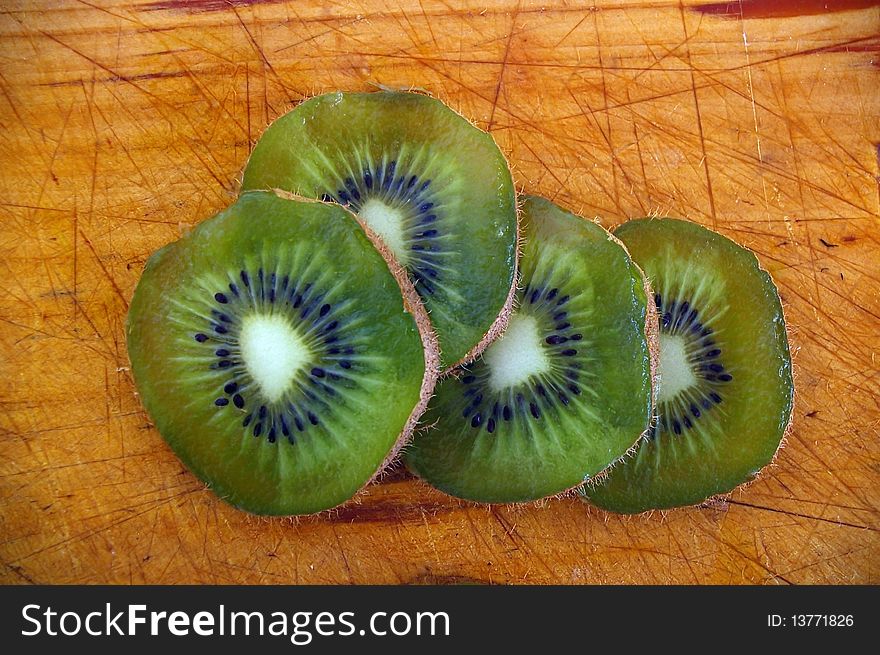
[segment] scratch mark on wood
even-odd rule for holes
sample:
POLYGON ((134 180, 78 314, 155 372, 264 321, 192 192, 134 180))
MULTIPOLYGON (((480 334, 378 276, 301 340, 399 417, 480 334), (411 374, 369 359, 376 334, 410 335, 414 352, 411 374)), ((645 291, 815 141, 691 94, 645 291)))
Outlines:
POLYGON ((510 23, 510 30, 508 34, 501 63, 501 67, 495 88, 494 97, 486 131, 490 133, 494 123, 496 110, 498 105, 500 93, 509 59, 512 40, 516 31, 516 24, 520 11, 520 4, 518 4, 516 9, 513 13, 510 23))
MULTIPOLYGON (((239 24, 245 33, 253 49, 256 52, 266 68, 270 71, 278 84, 284 91, 285 97, 288 101, 292 99, 290 91, 285 84, 282 77, 278 74, 274 67, 267 57, 264 50, 254 37, 252 33, 234 6, 232 6, 232 10, 239 24)), ((301 98, 303 94, 296 94, 301 98)))
MULTIPOLYGON (((711 176, 709 169, 709 159, 706 147, 706 141, 704 133, 704 126, 696 83, 695 69, 692 62, 690 50, 690 46, 686 45, 684 49, 686 60, 690 69, 691 91, 697 120, 696 121, 702 157, 701 163, 704 173, 711 220, 713 229, 718 230, 718 220, 711 176)), ((683 3, 679 0, 679 11, 685 43, 689 39, 683 3)))
POLYGON ((880 532, 880 528, 877 528, 866 525, 861 525, 843 521, 818 516, 795 512, 785 509, 759 505, 738 500, 728 499, 728 504, 737 505, 754 509, 778 513, 819 522, 829 523, 837 526, 848 527, 876 532, 880 532))
POLYGON ((110 282, 111 286, 124 307, 127 309, 128 305, 128 301, 121 289, 103 262, 101 257, 90 240, 81 229, 79 232, 80 236, 91 252, 96 262, 102 271, 106 279, 110 282))

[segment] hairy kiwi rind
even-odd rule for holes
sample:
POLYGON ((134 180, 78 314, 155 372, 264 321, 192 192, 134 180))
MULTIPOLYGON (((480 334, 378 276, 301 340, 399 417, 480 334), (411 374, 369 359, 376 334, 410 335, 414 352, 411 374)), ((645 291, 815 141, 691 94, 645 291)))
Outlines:
MULTIPOLYGON (((651 406, 653 415, 657 402, 657 391, 659 384, 660 338, 660 330, 658 310, 654 298, 654 293, 650 283, 642 268, 635 262, 625 244, 613 234, 613 232, 603 227, 610 239, 623 249, 630 261, 641 277, 643 288, 647 301, 646 305, 645 336, 648 346, 650 373, 652 382, 651 387, 651 406)), ((649 426, 631 450, 634 450, 650 430, 649 426)), ((602 227, 597 219, 596 223, 602 227)))
MULTIPOLYGON (((768 270, 761 263, 755 252, 730 238, 697 223, 677 218, 657 215, 633 220, 639 222, 662 221, 680 224, 686 229, 694 231, 695 236, 704 230, 725 247, 734 247, 749 260, 752 269, 762 281, 763 291, 772 293, 772 300, 767 303, 776 310, 781 321, 781 334, 777 334, 781 348, 780 354, 785 362, 785 374, 780 370, 780 377, 788 389, 788 401, 782 409, 786 423, 780 433, 780 437, 769 457, 755 464, 755 468, 736 483, 700 497, 693 493, 692 501, 671 504, 659 502, 637 508, 629 507, 614 503, 608 505, 593 498, 590 493, 601 488, 610 478, 618 467, 628 464, 638 453, 638 448, 632 449, 625 457, 618 460, 601 476, 588 481, 578 489, 579 498, 603 511, 631 515, 648 515, 658 511, 664 514, 677 509, 685 509, 689 507, 708 507, 725 502, 736 492, 747 488, 763 476, 772 468, 792 429, 796 391, 794 380, 797 374, 791 344, 791 326, 785 317, 785 307, 780 296, 779 289, 768 270)), ((627 222, 614 229, 619 231, 627 222)))
MULTIPOLYGON (((410 278, 405 269, 401 266, 385 244, 357 215, 342 207, 358 223, 368 238, 384 260, 401 291, 405 309, 413 316, 423 344, 425 363, 425 372, 420 391, 420 399, 410 415, 399 437, 383 462, 373 475, 352 498, 324 511, 332 511, 357 500, 373 482, 380 478, 391 465, 400 459, 401 452, 411 440, 418 427, 420 419, 427 407, 441 373, 439 343, 426 309, 410 278)), ((293 202, 317 203, 334 207, 341 207, 335 203, 299 196, 281 189, 273 189, 272 193, 280 198, 293 202)), ((260 193, 259 191, 243 193, 260 193)))
POLYGON ((413 316, 423 344, 425 363, 425 373, 420 390, 420 399, 410 415, 397 441, 380 467, 361 489, 362 491, 379 476, 388 467, 399 458, 401 451, 411 439, 418 425, 419 420, 426 410, 441 372, 439 343, 426 309, 407 272, 397 261, 384 243, 365 223, 349 212, 358 222, 366 235, 385 261, 391 273, 401 290, 405 307, 413 316))
MULTIPOLYGON (((455 367, 474 361, 504 330, 511 312, 516 291, 516 280, 520 253, 519 212, 516 191, 508 161, 490 133, 449 105, 435 97, 426 90, 416 88, 392 89, 379 85, 379 91, 365 92, 341 92, 321 94, 304 99, 289 111, 279 116, 267 127, 266 132, 305 103, 332 98, 336 101, 341 100, 348 96, 399 96, 404 98, 411 96, 427 98, 442 106, 444 110, 455 116, 486 138, 494 145, 507 173, 510 184, 506 200, 513 212, 512 230, 514 246, 509 254, 512 260, 507 281, 506 295, 503 303, 492 316, 492 322, 488 324, 483 333, 464 354, 451 361, 443 349, 443 334, 438 337, 441 365, 443 373, 450 373, 455 367)), ((247 190, 260 190, 287 193, 294 197, 303 198, 303 193, 280 188, 275 184, 256 184, 247 178, 259 146, 259 140, 251 153, 241 176, 241 186, 247 190)), ((374 243, 382 240, 373 234, 374 243)), ((390 249, 386 248, 385 252, 390 254, 390 249)))
POLYGON ((516 239, 516 246, 514 254, 514 271, 513 282, 503 305, 493 323, 475 346, 464 356, 460 360, 442 369, 441 376, 451 375, 456 370, 474 361, 481 356, 486 349, 504 333, 508 326, 510 318, 515 310, 515 300, 518 289, 519 265, 522 249, 521 221, 520 219, 521 211, 519 202, 517 202, 516 239))
MULTIPOLYGON (((463 357, 449 365, 441 368, 441 377, 453 373, 454 370, 474 361, 495 341, 505 332, 514 309, 519 276, 519 265, 522 254, 523 239, 521 226, 522 204, 526 196, 518 193, 513 189, 514 198, 515 222, 515 246, 513 250, 513 272, 509 289, 506 298, 495 319, 481 338, 463 357)), ((445 107, 463 120, 469 123, 473 128, 494 139, 488 131, 484 130, 474 121, 450 105, 444 102, 445 107)), ((426 96, 440 100, 427 90, 415 87, 403 89, 381 89, 387 92, 403 92, 426 96)), ((496 145, 513 180, 513 173, 508 159, 496 142, 496 145)))
MULTIPOLYGON (((310 511, 281 511, 242 499, 241 493, 229 489, 227 483, 204 471, 196 456, 186 448, 180 449, 181 438, 178 433, 172 442, 166 439, 180 458, 217 496, 236 507, 252 514, 265 515, 296 515, 317 514, 343 505, 355 498, 372 482, 397 455, 402 447, 411 436, 418 422, 419 417, 426 407, 439 373, 439 361, 436 337, 430 327, 427 313, 409 279, 384 248, 368 230, 362 230, 364 237, 372 242, 377 253, 385 263, 400 292, 403 309, 411 315, 421 343, 421 351, 424 358, 424 370, 419 391, 418 401, 412 409, 398 436, 381 464, 353 495, 348 498, 325 507, 315 508, 310 511)), ((177 242, 167 245, 153 253, 146 263, 145 273, 165 266, 164 258, 171 256, 177 242)), ((305 200, 257 191, 243 193, 237 202, 271 196, 285 203, 301 203, 305 200)), ((126 331, 129 342, 129 352, 134 346, 130 341, 137 320, 155 320, 140 313, 140 319, 135 318, 136 313, 129 312, 126 331)), ((135 359, 143 362, 146 353, 142 352, 136 357, 132 354, 132 368, 136 380, 148 374, 142 370, 139 377, 135 359)), ((195 227, 194 234, 227 214, 231 207, 195 227)), ((144 406, 152 404, 146 396, 148 390, 140 383, 138 387, 144 406)), ((350 212, 334 204, 334 211, 348 214, 355 218, 350 212)), ((136 289, 131 308, 138 307, 137 296, 141 295, 136 289)), ((142 345, 137 348, 143 352, 142 345)))

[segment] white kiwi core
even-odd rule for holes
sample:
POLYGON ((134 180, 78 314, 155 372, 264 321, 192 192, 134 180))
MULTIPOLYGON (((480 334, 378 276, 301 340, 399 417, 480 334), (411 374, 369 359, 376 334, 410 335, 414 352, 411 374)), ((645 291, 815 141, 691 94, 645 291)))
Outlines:
POLYGON ((284 316, 252 314, 244 318, 239 339, 241 354, 247 371, 260 388, 263 394, 270 403, 282 397, 296 375, 307 363, 311 358, 312 354, 303 340, 284 316))
POLYGON ((404 214, 400 209, 390 206, 381 200, 374 198, 370 198, 364 204, 358 213, 359 218, 363 220, 371 230, 377 234, 391 251, 399 263, 403 264, 407 262, 408 254, 405 243, 404 230, 404 214))
POLYGON ((690 362, 684 337, 680 335, 660 334, 660 355, 659 370, 660 384, 658 400, 661 404, 674 398, 681 392, 696 384, 697 380, 690 362))
POLYGON ((493 391, 498 392, 522 383, 532 376, 544 373, 550 370, 550 362, 545 351, 537 320, 532 316, 521 314, 514 314, 510 319, 508 327, 503 336, 486 350, 484 357, 490 372, 489 385, 493 391))

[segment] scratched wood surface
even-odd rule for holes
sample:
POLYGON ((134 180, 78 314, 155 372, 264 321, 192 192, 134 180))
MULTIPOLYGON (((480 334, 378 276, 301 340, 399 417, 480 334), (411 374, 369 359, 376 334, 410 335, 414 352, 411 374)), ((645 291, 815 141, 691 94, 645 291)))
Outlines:
POLYGON ((880 583, 880 362, 880 214, 878 186, 880 127, 880 8, 877 1, 758 0, 715 4, 692 0, 549 1, 526 0, 291 2, 270 0, 81 0, 77 2, 3 2, 0 24, 0 581, 11 583, 401 583, 474 581, 504 583, 880 583), (232 201, 250 147, 268 122, 311 93, 371 89, 378 85, 425 88, 491 131, 511 161, 517 185, 610 225, 653 211, 683 216, 714 227, 754 249, 780 285, 790 324, 799 384, 792 433, 775 464, 759 481, 717 505, 633 518, 609 515, 569 498, 521 508, 468 506, 431 491, 399 470, 368 491, 359 503, 315 520, 256 519, 222 504, 180 465, 139 406, 128 367, 123 329, 128 302, 148 254, 232 201))

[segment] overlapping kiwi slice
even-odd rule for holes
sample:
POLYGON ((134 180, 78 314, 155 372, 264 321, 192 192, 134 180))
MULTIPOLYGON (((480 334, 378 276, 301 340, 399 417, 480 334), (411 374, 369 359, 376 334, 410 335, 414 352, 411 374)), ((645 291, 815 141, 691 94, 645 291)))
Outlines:
POLYGON ((134 377, 144 405, 158 429, 182 460, 221 496, 238 507, 259 514, 307 514, 330 508, 346 501, 365 485, 393 454, 412 429, 430 394, 437 362, 436 343, 431 340, 426 315, 405 275, 389 266, 350 213, 337 205, 288 201, 266 192, 244 193, 233 206, 199 225, 192 233, 152 255, 132 299, 127 326, 128 348, 134 377))
POLYGON ((632 458, 619 463, 599 484, 585 487, 586 496, 599 507, 627 513, 695 504, 728 491, 755 476, 772 459, 789 425, 793 396, 791 361, 780 299, 769 274, 760 268, 756 256, 732 241, 697 224, 668 218, 630 220, 615 231, 650 279, 660 319, 660 367, 657 423, 632 458))
POLYGON ((430 484, 454 496, 481 502, 524 502, 563 492, 594 476, 629 450, 648 427, 652 413, 652 350, 656 336, 656 321, 641 273, 624 248, 601 227, 565 211, 542 198, 525 198, 522 212, 524 241, 517 305, 505 334, 488 348, 480 359, 440 382, 423 421, 432 428, 417 435, 404 454, 409 468, 430 484))
POLYGON ((515 192, 508 165, 492 138, 437 100, 416 93, 378 92, 374 93, 334 93, 310 98, 272 124, 257 143, 243 173, 243 189, 281 189, 301 196, 331 200, 349 208, 380 237, 409 274, 426 307, 439 338, 443 367, 473 357, 499 332, 504 309, 511 301, 516 266, 517 240, 515 192))

